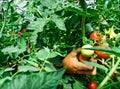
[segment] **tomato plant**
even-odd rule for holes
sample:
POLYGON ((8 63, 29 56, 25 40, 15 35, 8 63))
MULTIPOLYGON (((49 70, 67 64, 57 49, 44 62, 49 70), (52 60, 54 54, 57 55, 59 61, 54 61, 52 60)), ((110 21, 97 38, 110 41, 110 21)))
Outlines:
POLYGON ((119 86, 120 79, 119 70, 120 72, 119 54, 120 54, 119 50, 120 40, 120 19, 119 0, 0 0, 0 89, 16 89, 16 87, 20 89, 37 89, 41 88, 46 89, 82 89, 86 89, 86 81, 91 80, 91 79, 96 80, 98 85, 98 89, 119 89, 120 85, 119 86), (78 48, 82 46, 81 50, 80 63, 83 59, 87 60, 93 55, 95 60, 101 62, 101 64, 90 62, 92 61, 87 61, 86 64, 97 67, 97 75, 93 76, 87 75, 67 74, 63 68, 62 61, 65 56, 74 49, 78 48), (104 47, 100 46, 104 42, 109 43, 109 50, 104 47), (119 71, 115 79, 111 78, 111 77, 115 70, 119 71), (87 48, 96 47, 96 45, 100 47, 95 50, 95 54, 92 50, 84 49, 87 48), (94 39, 97 44, 93 43, 95 42, 90 39, 94 39), (104 58, 109 60, 100 60, 104 58), (100 48, 104 48, 101 50, 97 50, 100 48), (107 53, 111 54, 110 57, 107 53), (90 44, 86 46, 85 44, 90 44), (98 51, 98 56, 96 55, 98 51))

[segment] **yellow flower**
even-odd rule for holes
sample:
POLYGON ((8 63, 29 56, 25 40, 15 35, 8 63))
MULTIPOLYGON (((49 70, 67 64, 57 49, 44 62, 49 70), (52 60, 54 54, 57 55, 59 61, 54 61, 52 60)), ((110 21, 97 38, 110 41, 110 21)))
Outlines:
POLYGON ((113 25, 110 29, 109 27, 109 35, 110 39, 114 39, 117 35, 114 31, 113 25))

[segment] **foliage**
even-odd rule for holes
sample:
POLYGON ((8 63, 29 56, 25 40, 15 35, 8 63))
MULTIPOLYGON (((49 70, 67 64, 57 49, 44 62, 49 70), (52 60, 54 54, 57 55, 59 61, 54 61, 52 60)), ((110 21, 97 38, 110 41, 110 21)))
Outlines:
POLYGON ((120 45, 119 47, 120 41, 120 9, 119 10, 120 0, 97 0, 93 3, 86 1, 82 6, 80 1, 85 1, 83 0, 1 0, 0 3, 0 62, 0 89, 17 89, 24 89, 28 89, 29 87, 32 89, 38 89, 39 86, 44 87, 39 89, 48 89, 45 87, 49 87, 49 89, 55 89, 56 87, 59 89, 86 89, 86 81, 92 79, 96 80, 98 84, 103 83, 99 86, 104 89, 106 87, 110 89, 114 88, 117 89, 120 87, 119 85, 120 79, 120 73, 114 80, 110 77, 115 70, 120 71, 119 58, 120 50, 119 52, 120 45), (91 49, 100 50, 110 54, 112 56, 106 60, 102 59, 96 58, 101 64, 92 63, 88 62, 83 62, 85 63, 94 66, 98 67, 98 72, 96 76, 81 75, 63 74, 66 70, 59 70, 62 66, 62 59, 71 51, 76 48, 80 47, 84 44, 90 44, 96 46, 97 43, 89 39, 89 34, 94 30, 99 30, 105 36, 103 37, 104 41, 102 42, 107 42, 111 49, 97 48, 95 47, 91 49), (104 78, 106 82, 101 82, 104 78), (106 80, 106 76, 110 76, 107 79, 106 80), (31 86, 26 85, 27 83, 31 86), (113 86, 117 85, 119 86, 113 86))

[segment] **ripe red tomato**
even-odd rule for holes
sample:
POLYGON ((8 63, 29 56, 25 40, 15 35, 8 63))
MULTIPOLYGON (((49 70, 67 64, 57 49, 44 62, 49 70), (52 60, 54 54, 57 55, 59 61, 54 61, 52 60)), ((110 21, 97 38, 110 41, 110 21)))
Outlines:
POLYGON ((98 42, 102 41, 103 37, 101 33, 98 31, 92 31, 89 36, 90 39, 94 39, 98 42))
POLYGON ((97 89, 97 85, 96 81, 92 80, 90 80, 87 85, 87 89, 97 89))
MULTIPOLYGON (((95 51, 95 55, 96 53, 99 58, 103 58, 106 59, 110 57, 110 55, 105 53, 101 51, 95 51)), ((100 46, 100 48, 109 48, 107 47, 103 45, 104 46, 100 46)))
POLYGON ((85 57, 81 54, 79 54, 78 57, 79 61, 85 60, 86 61, 90 60, 89 59, 85 57))

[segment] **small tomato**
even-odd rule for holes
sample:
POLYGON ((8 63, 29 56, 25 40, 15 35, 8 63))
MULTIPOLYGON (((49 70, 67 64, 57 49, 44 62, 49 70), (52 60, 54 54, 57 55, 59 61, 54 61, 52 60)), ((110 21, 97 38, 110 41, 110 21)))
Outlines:
POLYGON ((97 31, 92 31, 89 36, 90 39, 94 39, 98 42, 102 41, 103 37, 101 33, 97 31))
POLYGON ((86 45, 82 46, 81 53, 84 57, 88 58, 92 56, 94 54, 94 50, 89 50, 84 48, 89 48, 94 47, 89 44, 86 45))
POLYGON ((87 85, 87 89, 97 89, 97 85, 96 81, 92 80, 90 80, 87 85))
MULTIPOLYGON (((110 55, 98 50, 96 50, 95 53, 99 58, 103 58, 106 59, 110 57, 110 55)), ((105 46, 105 45, 99 46, 101 48, 110 48, 105 46)))
POLYGON ((79 61, 85 60, 86 61, 90 60, 89 59, 85 57, 81 54, 79 54, 78 57, 79 61))

